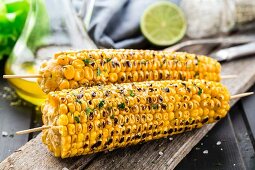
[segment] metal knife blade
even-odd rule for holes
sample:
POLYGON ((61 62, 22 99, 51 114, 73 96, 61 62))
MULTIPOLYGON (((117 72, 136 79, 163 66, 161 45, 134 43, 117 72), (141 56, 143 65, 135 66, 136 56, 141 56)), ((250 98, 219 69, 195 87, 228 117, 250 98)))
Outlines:
POLYGON ((210 57, 211 57, 219 61, 226 61, 245 56, 253 54, 255 54, 255 42, 254 42, 246 44, 237 46, 224 49, 222 49, 216 52, 211 54, 210 57))

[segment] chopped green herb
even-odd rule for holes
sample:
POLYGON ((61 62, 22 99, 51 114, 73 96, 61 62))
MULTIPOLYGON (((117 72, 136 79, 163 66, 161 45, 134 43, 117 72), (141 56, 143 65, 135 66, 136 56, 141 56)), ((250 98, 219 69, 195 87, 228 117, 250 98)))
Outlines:
POLYGON ((109 117, 112 119, 114 119, 114 114, 109 117))
POLYGON ((112 107, 107 107, 107 110, 110 111, 111 111, 112 107))
POLYGON ((103 107, 105 103, 105 101, 103 100, 101 101, 100 101, 98 105, 99 109, 103 107))
POLYGON ((101 72, 100 68, 98 68, 97 71, 97 76, 100 76, 101 72))
POLYGON ((74 100, 80 104, 82 104, 82 102, 78 99, 74 100))
POLYGON ((113 58, 106 58, 106 63, 110 62, 112 59, 113 58))
POLYGON ((158 105, 156 104, 152 104, 152 108, 155 110, 158 109, 158 105))
POLYGON ((200 96, 202 94, 203 90, 199 87, 197 88, 199 88, 198 95, 200 96))
POLYGON ((91 64, 91 63, 90 59, 84 59, 83 62, 87 65, 91 64))
POLYGON ((120 109, 124 109, 125 108, 125 104, 123 103, 119 104, 118 105, 119 110, 120 109))
POLYGON ((135 96, 134 92, 132 91, 134 90, 130 90, 130 96, 133 97, 135 96))
POLYGON ((76 116, 75 115, 74 119, 76 123, 80 123, 80 117, 76 116))
POLYGON ((142 60, 141 63, 142 64, 146 64, 146 60, 142 60))
POLYGON ((89 115, 92 111, 92 109, 88 107, 87 106, 86 110, 85 110, 87 115, 89 115))

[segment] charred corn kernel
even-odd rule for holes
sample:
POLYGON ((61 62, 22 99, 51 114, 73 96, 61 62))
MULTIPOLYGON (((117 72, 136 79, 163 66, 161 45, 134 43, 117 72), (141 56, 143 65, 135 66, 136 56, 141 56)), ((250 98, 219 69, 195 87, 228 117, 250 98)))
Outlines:
POLYGON ((49 93, 42 110, 43 114, 43 121, 45 125, 56 125, 43 131, 42 141, 55 156, 60 156, 63 158, 93 153, 105 150, 112 150, 119 147, 123 147, 142 142, 188 131, 194 128, 200 128, 206 123, 212 123, 226 116, 229 106, 229 94, 226 88, 221 84, 217 82, 196 79, 186 81, 176 80, 127 83, 102 86, 95 86, 88 88, 83 87, 73 90, 72 89, 53 92, 49 93), (68 102, 68 104, 63 103, 68 102))
POLYGON ((147 51, 145 52, 141 50, 124 50, 103 49, 99 50, 86 50, 74 52, 63 52, 56 54, 54 58, 47 62, 42 64, 39 72, 43 76, 37 80, 44 92, 49 93, 47 92, 71 88, 92 86, 98 84, 104 84, 133 82, 149 80, 165 80, 176 79, 185 80, 199 78, 214 81, 220 81, 220 64, 214 59, 203 56, 179 52, 171 52, 147 51))

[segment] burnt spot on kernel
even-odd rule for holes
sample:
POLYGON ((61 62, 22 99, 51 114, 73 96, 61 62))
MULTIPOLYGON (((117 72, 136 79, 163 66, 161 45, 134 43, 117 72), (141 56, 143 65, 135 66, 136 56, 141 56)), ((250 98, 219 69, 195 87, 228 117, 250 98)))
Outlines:
POLYGON ((163 101, 163 97, 159 95, 158 98, 159 103, 162 103, 163 101))
POLYGON ((215 119, 216 120, 220 120, 220 116, 216 116, 215 119))
POLYGON ((96 97, 96 92, 92 92, 91 95, 92 97, 96 97))
POLYGON ((100 141, 96 142, 93 146, 92 144, 91 148, 94 149, 100 146, 102 142, 103 141, 100 141))
POLYGON ((116 125, 118 123, 118 119, 116 118, 114 118, 114 124, 116 125))
POLYGON ((124 137, 121 137, 120 141, 118 142, 120 143, 124 142, 124 137))
POLYGON ((210 119, 207 117, 203 119, 201 123, 204 124, 210 119))
POLYGON ((170 92, 170 89, 169 88, 165 88, 164 91, 168 93, 170 92))
POLYGON ((131 67, 131 64, 129 60, 127 60, 126 63, 127 66, 130 67, 131 67))
POLYGON ((105 144, 106 145, 110 145, 113 141, 113 139, 112 138, 108 140, 105 144))

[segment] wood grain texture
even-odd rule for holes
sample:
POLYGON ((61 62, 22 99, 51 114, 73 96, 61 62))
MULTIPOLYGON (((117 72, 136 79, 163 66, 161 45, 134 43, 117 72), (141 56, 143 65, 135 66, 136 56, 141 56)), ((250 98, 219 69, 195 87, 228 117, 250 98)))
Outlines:
MULTIPOLYGON (((173 169, 203 137, 214 125, 213 124, 202 127, 201 129, 175 136, 173 141, 169 141, 169 139, 162 139, 144 144, 116 150, 105 154, 103 153, 68 159, 61 160, 52 156, 42 144, 40 141, 40 136, 32 140, 22 147, 20 152, 14 153, 0 164, 0 169, 8 169, 12 167, 15 169, 28 169, 26 168, 35 169, 61 169, 64 167, 71 169, 79 169, 83 168, 92 169, 173 169), (159 152, 163 152, 163 156, 159 156, 159 152)), ((224 81, 224 84, 228 86, 231 94, 235 94, 245 92, 250 86, 254 84, 255 78, 255 57, 251 58, 247 58, 242 60, 237 60, 223 64, 223 74, 238 74, 239 78, 224 81)), ((237 100, 235 100, 231 102, 232 106, 237 100)))

